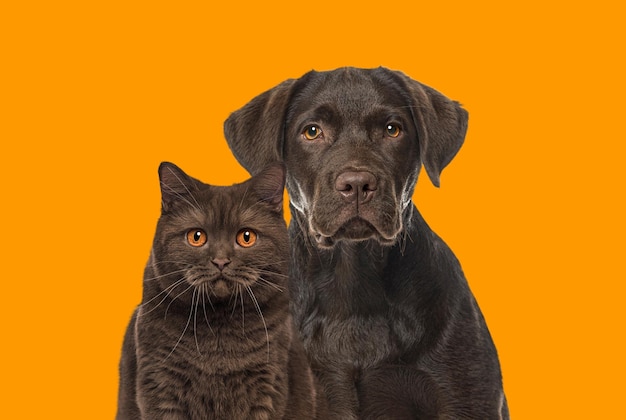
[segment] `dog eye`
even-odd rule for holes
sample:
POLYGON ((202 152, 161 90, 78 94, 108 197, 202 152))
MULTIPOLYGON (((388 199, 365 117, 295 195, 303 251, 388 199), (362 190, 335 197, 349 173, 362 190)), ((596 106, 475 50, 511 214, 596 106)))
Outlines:
POLYGON ((386 127, 386 133, 389 137, 396 138, 400 135, 401 131, 401 129, 399 125, 391 123, 388 123, 386 127))
POLYGON ((251 247, 256 243, 257 237, 256 232, 251 229, 244 228, 239 231, 236 236, 236 243, 242 247, 247 248, 251 247))
POLYGON ((195 247, 199 247, 203 245, 207 242, 207 235, 203 230, 199 229, 192 229, 187 232, 186 237, 189 244, 195 247))
POLYGON ((314 140, 320 138, 322 134, 322 130, 319 126, 315 125, 308 125, 303 132, 304 137, 308 140, 314 140))

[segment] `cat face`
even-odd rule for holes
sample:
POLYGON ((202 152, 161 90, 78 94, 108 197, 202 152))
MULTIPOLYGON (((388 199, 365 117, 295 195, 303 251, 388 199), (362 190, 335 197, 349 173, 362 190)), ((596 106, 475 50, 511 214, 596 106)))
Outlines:
POLYGON ((285 175, 282 165, 272 166, 246 182, 228 187, 210 186, 190 177, 173 164, 163 163, 159 170, 162 195, 162 213, 158 223, 154 242, 151 262, 161 289, 177 301, 194 304, 205 298, 212 305, 231 300, 242 294, 253 296, 260 301, 286 289, 287 280, 288 238, 282 211, 282 201, 285 175))

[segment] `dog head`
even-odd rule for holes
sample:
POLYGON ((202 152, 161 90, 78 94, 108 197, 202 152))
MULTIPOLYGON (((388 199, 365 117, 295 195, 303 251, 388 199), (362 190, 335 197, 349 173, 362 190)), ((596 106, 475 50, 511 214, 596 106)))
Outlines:
POLYGON ((365 240, 374 238, 383 244, 393 244, 401 230, 404 211, 409 205, 422 163, 433 184, 439 186, 441 172, 458 152, 464 140, 468 116, 458 103, 450 100, 436 91, 400 73, 383 68, 373 69, 342 68, 327 72, 310 72, 299 79, 290 79, 258 96, 230 116, 225 123, 225 137, 236 158, 253 175, 271 162, 283 160, 287 168, 287 186, 292 206, 307 220, 309 233, 323 247, 331 246, 339 240, 365 240))

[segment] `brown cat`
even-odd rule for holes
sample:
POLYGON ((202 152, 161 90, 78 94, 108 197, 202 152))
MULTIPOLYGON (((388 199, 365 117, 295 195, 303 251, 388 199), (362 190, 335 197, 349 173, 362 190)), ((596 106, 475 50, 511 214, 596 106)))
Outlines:
POLYGON ((134 312, 125 336, 120 365, 120 380, 117 419, 303 419, 320 417, 313 377, 289 313, 288 277, 288 236, 282 212, 285 171, 281 165, 273 165, 246 182, 228 187, 210 186, 190 177, 172 163, 162 163, 159 169, 162 198, 162 213, 158 222, 151 254, 144 273, 142 302, 134 312))

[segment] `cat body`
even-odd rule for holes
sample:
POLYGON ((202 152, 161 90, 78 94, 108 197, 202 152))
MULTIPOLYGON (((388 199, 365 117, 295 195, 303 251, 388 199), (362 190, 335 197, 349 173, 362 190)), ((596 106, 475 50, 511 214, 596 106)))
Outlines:
POLYGON ((284 169, 276 165, 243 183, 228 187, 210 186, 188 176, 173 164, 163 163, 159 169, 162 194, 162 213, 158 223, 151 254, 144 273, 142 304, 134 311, 125 336, 120 364, 120 383, 117 419, 304 419, 319 416, 314 380, 289 312, 287 231, 282 213, 284 169))

